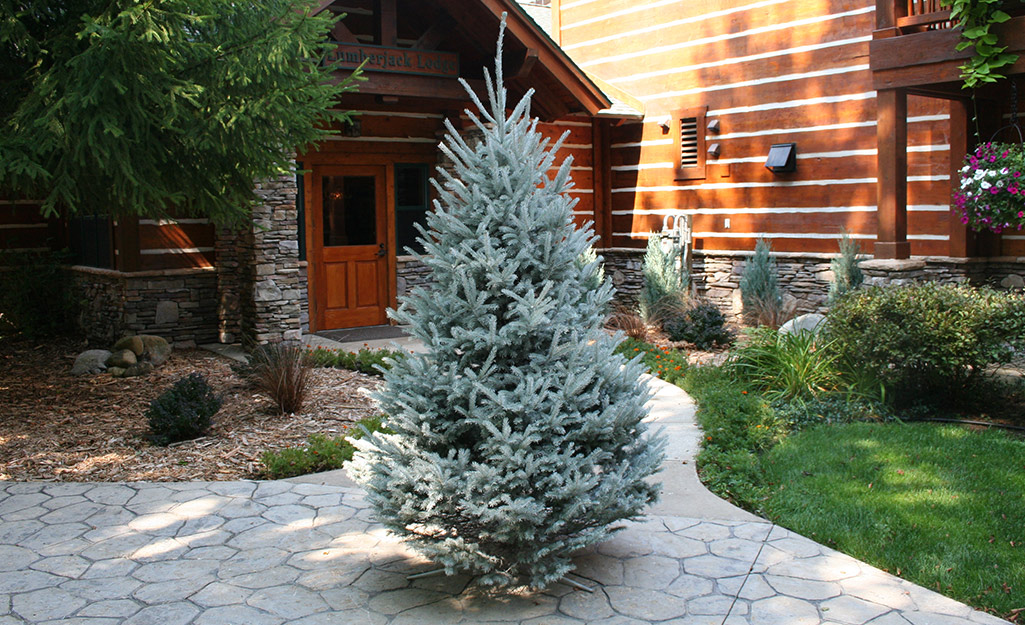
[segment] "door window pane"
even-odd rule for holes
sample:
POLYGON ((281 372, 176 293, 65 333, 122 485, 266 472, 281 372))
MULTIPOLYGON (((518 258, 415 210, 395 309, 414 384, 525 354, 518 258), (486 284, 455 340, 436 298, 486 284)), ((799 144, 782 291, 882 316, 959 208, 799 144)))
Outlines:
POLYGON ((324 246, 372 245, 377 244, 375 176, 345 176, 323 176, 323 218, 324 246))

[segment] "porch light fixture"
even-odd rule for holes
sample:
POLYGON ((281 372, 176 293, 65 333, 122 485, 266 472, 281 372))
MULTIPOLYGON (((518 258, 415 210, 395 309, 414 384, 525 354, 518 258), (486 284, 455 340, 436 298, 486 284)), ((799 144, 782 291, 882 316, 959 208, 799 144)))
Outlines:
POLYGON ((796 143, 791 142, 771 145, 765 165, 765 167, 774 173, 781 173, 794 172, 796 169, 796 143))

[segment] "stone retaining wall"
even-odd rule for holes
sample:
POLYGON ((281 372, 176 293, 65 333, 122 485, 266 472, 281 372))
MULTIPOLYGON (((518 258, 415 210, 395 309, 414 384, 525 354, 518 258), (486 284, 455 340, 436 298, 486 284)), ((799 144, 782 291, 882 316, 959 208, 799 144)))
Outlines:
MULTIPOLYGON (((868 285, 899 285, 919 281, 936 281, 946 283, 966 282, 978 286, 986 285, 998 289, 1025 289, 1025 258, 956 259, 941 257, 926 257, 900 261, 868 259, 860 263, 868 285)), ((829 262, 836 256, 827 254, 797 254, 773 253, 778 269, 780 287, 784 294, 784 305, 794 309, 795 314, 814 312, 825 313, 829 284, 833 278, 829 262)), ((740 279, 750 252, 706 252, 698 249, 694 254, 691 265, 693 288, 697 295, 707 299, 734 320, 738 320, 742 309, 739 287, 740 279)), ((605 259, 606 275, 611 277, 616 288, 616 301, 630 307, 635 306, 643 281, 642 269, 644 250, 620 249, 598 250, 605 259)))
POLYGON ((79 322, 89 341, 107 346, 126 334, 152 334, 161 336, 179 348, 189 348, 203 343, 216 342, 218 334, 218 318, 217 275, 213 268, 165 270, 129 273, 112 270, 75 266, 68 269, 84 303, 79 322))

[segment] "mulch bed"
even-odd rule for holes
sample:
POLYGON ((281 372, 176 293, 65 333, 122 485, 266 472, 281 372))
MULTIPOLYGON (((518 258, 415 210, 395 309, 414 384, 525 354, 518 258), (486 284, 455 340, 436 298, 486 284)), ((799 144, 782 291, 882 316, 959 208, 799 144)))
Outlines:
POLYGON ((200 350, 174 351, 169 361, 147 376, 120 379, 104 375, 71 376, 69 371, 82 346, 66 340, 36 346, 23 342, 0 342, 0 480, 37 481, 141 481, 230 480, 261 477, 260 455, 267 450, 303 444, 311 433, 339 436, 353 422, 376 413, 364 393, 381 383, 377 378, 346 370, 314 369, 314 385, 300 415, 277 415, 270 400, 242 382, 231 370, 228 359, 200 350), (224 402, 207 436, 165 447, 150 444, 145 414, 150 402, 180 378, 194 372, 202 373, 224 402))

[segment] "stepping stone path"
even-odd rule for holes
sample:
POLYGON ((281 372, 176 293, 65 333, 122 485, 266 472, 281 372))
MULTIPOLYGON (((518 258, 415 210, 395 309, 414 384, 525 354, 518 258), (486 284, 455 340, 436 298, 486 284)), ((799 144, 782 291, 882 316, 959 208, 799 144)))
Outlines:
POLYGON ((482 593, 464 576, 406 577, 436 568, 391 536, 377 523, 361 492, 355 488, 284 481, 98 484, 90 483, 7 483, 0 485, 0 625, 27 623, 91 625, 341 625, 447 625, 481 623, 518 623, 533 625, 680 623, 690 625, 955 625, 1007 623, 888 574, 758 518, 746 520, 660 515, 627 524, 611 540, 578 554, 572 579, 595 589, 589 593, 558 582, 545 592, 482 593))

